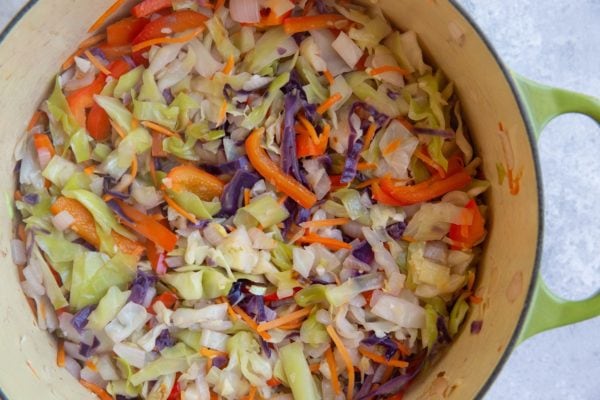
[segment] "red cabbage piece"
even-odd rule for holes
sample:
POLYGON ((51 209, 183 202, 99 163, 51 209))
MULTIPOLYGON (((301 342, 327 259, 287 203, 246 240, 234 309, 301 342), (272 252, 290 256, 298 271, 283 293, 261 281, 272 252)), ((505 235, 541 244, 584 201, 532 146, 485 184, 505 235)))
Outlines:
POLYGON ((129 218, 124 212, 119 204, 113 198, 106 203, 119 217, 120 218, 131 223, 135 222, 129 218))
POLYGON ((483 324, 483 320, 476 320, 471 323, 471 327, 470 328, 471 334, 479 334, 482 328, 483 324))
POLYGON ((373 386, 374 374, 370 374, 372 375, 367 375, 358 392, 357 391, 354 397, 355 398, 359 399, 361 398, 368 395, 371 390, 372 386, 373 386))
POLYGON ((142 305, 146 296, 147 292, 150 287, 154 286, 157 280, 156 276, 155 276, 140 269, 138 269, 135 278, 130 287, 131 293, 127 301, 129 301, 142 305))
POLYGON ((232 174, 239 170, 243 170, 250 171, 250 164, 248 159, 245 155, 238 158, 238 159, 221 164, 217 165, 205 165, 201 167, 211 174, 218 175, 227 175, 232 174))
POLYGON ((221 203, 221 212, 227 215, 233 215, 242 205, 244 189, 250 189, 261 179, 257 174, 243 170, 237 170, 230 182, 226 184, 223 191, 220 199, 221 203))
POLYGON ((130 196, 130 188, 128 188, 128 193, 119 192, 112 189, 117 183, 117 181, 113 178, 109 176, 105 176, 103 179, 103 194, 106 194, 111 195, 122 200, 128 199, 130 196))
POLYGON ((100 342, 96 336, 95 337, 94 335, 93 340, 91 345, 84 342, 81 342, 79 352, 80 355, 86 358, 89 358, 100 345, 100 342))
POLYGON ((90 305, 83 308, 76 313, 74 315, 71 321, 72 326, 81 334, 87 325, 89 316, 96 307, 96 305, 90 305))
POLYGON ((388 225, 386 228, 388 235, 394 239, 399 240, 402 236, 403 235, 407 225, 405 222, 398 222, 388 225))
POLYGON ((269 344, 261 338, 259 338, 260 343, 262 351, 267 358, 270 358, 271 356, 272 350, 269 344))
POLYGON ((175 341, 170 334, 169 330, 167 329, 163 329, 157 338, 155 344, 156 350, 160 351, 167 347, 171 347, 175 345, 175 341))
POLYGON ((263 296, 257 296, 249 294, 245 300, 240 303, 240 307, 248 314, 256 319, 257 322, 263 322, 270 321, 278 317, 275 311, 265 305, 263 296))
POLYGON ((172 88, 167 88, 163 90, 162 95, 163 97, 167 103, 168 104, 172 103, 174 99, 171 89, 172 88))
POLYGON ((363 241, 356 246, 352 251, 352 255, 359 260, 364 263, 369 265, 373 263, 374 259, 374 253, 369 243, 365 241, 363 241))
POLYGON ((37 205, 39 201, 39 195, 36 193, 28 193, 23 196, 23 202, 24 202, 30 205, 37 205))
POLYGON ((223 356, 217 356, 212 359, 212 365, 217 368, 221 369, 225 367, 228 363, 228 361, 227 357, 223 356))
POLYGON ((436 323, 437 328, 438 332, 438 343, 451 343, 452 340, 448 330, 445 318, 442 316, 438 316, 436 323))
POLYGON ((281 138, 280 150, 281 156, 281 169, 287 174, 291 175, 297 180, 304 183, 304 178, 300 173, 300 167, 296 153, 295 117, 297 113, 301 108, 301 97, 295 89, 294 91, 285 95, 284 106, 284 127, 281 138))
POLYGON ((385 349, 385 359, 390 360, 398 350, 398 345, 387 335, 382 337, 378 337, 374 334, 371 334, 369 337, 361 341, 362 344, 369 346, 382 345, 385 349))

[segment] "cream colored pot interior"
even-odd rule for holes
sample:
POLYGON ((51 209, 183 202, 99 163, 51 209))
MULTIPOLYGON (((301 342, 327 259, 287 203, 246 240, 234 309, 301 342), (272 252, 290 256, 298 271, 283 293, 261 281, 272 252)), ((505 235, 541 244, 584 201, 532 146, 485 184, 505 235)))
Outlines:
MULTIPOLYGON (((467 399, 475 397, 483 387, 501 359, 517 326, 527 295, 535 262, 538 232, 538 191, 534 163, 525 125, 513 93, 497 61, 469 23, 450 3, 444 0, 380 0, 384 11, 398 27, 416 31, 424 48, 456 85, 478 153, 483 159, 485 175, 493 183, 488 198, 491 211, 489 219, 490 231, 477 282, 477 293, 485 299, 482 304, 476 305, 457 340, 428 373, 412 386, 408 399, 467 399), (520 194, 512 196, 506 185, 499 186, 495 163, 505 161, 498 130, 499 121, 508 129, 513 144, 516 169, 524 168, 520 194), (473 336, 468 329, 472 320, 484 320, 482 332, 473 336)), ((10 251, 13 211, 10 205, 14 186, 11 178, 15 164, 13 152, 39 102, 46 96, 52 80, 62 63, 86 35, 86 29, 113 1, 40 0, 16 25, 0 46, 0 85, 3 102, 0 112, 0 169, 5 177, 0 184, 5 206, 0 208, 0 217, 4 222, 0 229, 0 388, 9 400, 48 399, 86 399, 94 397, 80 386, 66 371, 56 366, 56 347, 52 338, 38 329, 19 284, 19 273, 11 260, 10 251)))

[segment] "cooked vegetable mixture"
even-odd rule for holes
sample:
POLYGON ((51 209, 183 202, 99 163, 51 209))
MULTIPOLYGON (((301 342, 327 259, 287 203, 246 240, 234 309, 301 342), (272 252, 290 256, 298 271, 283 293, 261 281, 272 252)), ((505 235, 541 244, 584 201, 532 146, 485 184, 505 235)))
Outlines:
POLYGON ((480 159, 474 157, 453 86, 439 70, 426 63, 414 32, 395 31, 375 5, 367 9, 347 2, 271 0, 143 0, 123 20, 114 18, 123 1, 116 2, 91 29, 107 25, 106 30, 85 40, 57 76, 51 94, 31 120, 18 156, 16 206, 22 218, 13 241, 14 262, 22 266, 22 287, 34 308, 39 326, 55 335, 58 345, 57 363, 102 399, 341 399, 399 399, 414 377, 457 335, 471 304, 482 301, 473 292, 476 259, 485 235, 485 208, 478 196, 489 187, 478 170, 480 159))

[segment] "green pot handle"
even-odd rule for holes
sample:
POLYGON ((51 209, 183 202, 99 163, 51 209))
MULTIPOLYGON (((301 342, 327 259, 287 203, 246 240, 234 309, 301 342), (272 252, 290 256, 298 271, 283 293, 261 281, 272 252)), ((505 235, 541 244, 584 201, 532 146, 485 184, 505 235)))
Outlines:
MULTIPOLYGON (((512 72, 512 76, 527 110, 537 138, 548 123, 557 116, 568 113, 581 113, 591 117, 600 123, 600 100, 593 97, 561 89, 554 88, 537 83, 512 72)), ((568 301, 553 294, 540 275, 537 279, 526 318, 517 341, 518 344, 537 333, 589 319, 600 315, 600 293, 581 301, 568 301)))

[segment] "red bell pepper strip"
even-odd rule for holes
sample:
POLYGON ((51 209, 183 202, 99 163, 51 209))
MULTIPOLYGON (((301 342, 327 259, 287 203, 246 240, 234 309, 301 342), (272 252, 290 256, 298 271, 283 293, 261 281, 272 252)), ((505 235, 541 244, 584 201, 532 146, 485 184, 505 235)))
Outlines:
POLYGON ((164 32, 170 32, 169 34, 179 33, 191 29, 202 27, 207 19, 207 17, 200 13, 189 10, 180 10, 159 18, 147 24, 141 32, 136 36, 131 44, 135 44, 168 35, 164 32))
POLYGON ((145 214, 133 207, 118 199, 113 199, 118 205, 125 215, 126 218, 119 217, 121 223, 162 248, 167 251, 171 251, 175 248, 178 236, 152 217, 145 214))
POLYGON ((167 177, 170 181, 171 189, 177 192, 182 191, 187 191, 195 194, 203 200, 209 201, 216 197, 220 197, 224 187, 224 184, 216 177, 196 167, 189 165, 182 165, 174 168, 168 173, 167 177))
POLYGON ((466 205, 464 210, 472 215, 471 224, 451 224, 448 236, 455 244, 451 247, 454 249, 469 249, 482 239, 485 233, 485 222, 474 199, 471 199, 466 205))
POLYGON ((165 251, 159 250, 156 246, 153 241, 149 240, 146 243, 146 250, 148 259, 150 262, 153 269, 159 276, 165 274, 168 268, 166 261, 166 255, 165 251))
POLYGON ((148 16, 158 11, 168 8, 172 7, 172 0, 145 0, 140 3, 134 6, 131 11, 132 15, 139 18, 148 16))
POLYGON ((176 303, 178 299, 176 295, 169 291, 167 291, 157 296, 152 300, 151 304, 148 308, 149 312, 153 313, 154 314, 153 308, 154 304, 160 301, 164 304, 166 308, 171 309, 173 308, 176 303))
POLYGON ((382 191, 386 193, 392 198, 396 200, 401 205, 410 205, 432 200, 454 190, 459 190, 471 182, 471 178, 469 174, 463 170, 447 177, 443 179, 437 177, 433 177, 416 185, 408 186, 397 186, 394 180, 388 176, 381 179, 380 183, 382 191))
POLYGON ((246 140, 245 146, 248 157, 251 163, 260 175, 276 187, 280 191, 284 193, 293 199, 305 208, 311 208, 317 201, 315 194, 310 191, 294 178, 286 174, 273 162, 265 151, 261 148, 261 141, 264 131, 263 127, 253 131, 246 140))
POLYGON ((109 46, 122 46, 130 44, 135 37, 140 33, 149 22, 149 20, 142 18, 128 17, 108 26, 106 30, 106 41, 109 46))
POLYGON ((172 390, 167 399, 168 400, 180 400, 181 396, 181 391, 180 387, 179 382, 176 382, 173 386, 172 390))
POLYGON ((319 138, 319 142, 320 143, 316 144, 312 137, 308 134, 303 132, 298 134, 296 137, 296 154, 298 158, 313 156, 320 156, 326 152, 329 140, 330 129, 329 125, 326 125, 323 132, 319 138))
POLYGON ((371 186, 371 190, 373 199, 375 199, 378 203, 391 206, 403 206, 404 204, 398 201, 382 190, 378 182, 374 182, 371 186))
POLYGON ((99 141, 105 140, 110 136, 111 130, 111 126, 109 117, 105 110, 97 104, 94 103, 91 108, 88 114, 86 122, 86 127, 89 134, 95 139, 99 141))

